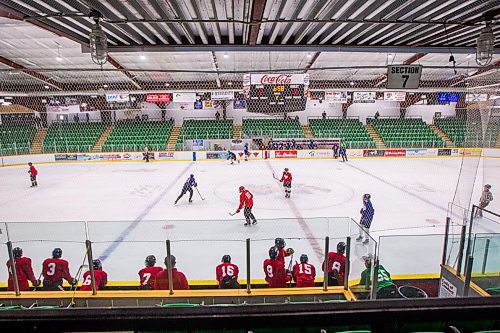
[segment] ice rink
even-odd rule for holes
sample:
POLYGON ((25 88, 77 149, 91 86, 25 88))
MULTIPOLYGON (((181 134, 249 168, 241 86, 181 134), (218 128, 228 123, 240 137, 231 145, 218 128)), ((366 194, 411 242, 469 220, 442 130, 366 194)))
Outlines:
MULTIPOLYGON (((427 159, 358 159, 343 163, 337 160, 279 160, 251 161, 233 165, 221 160, 202 162, 162 162, 142 163, 132 162, 53 164, 37 165, 39 187, 31 189, 26 166, 0 168, 0 221, 15 221, 7 226, 14 246, 22 246, 25 254, 33 259, 36 276, 40 270, 42 260, 50 256, 53 247, 61 247, 73 273, 83 261, 86 235, 84 221, 88 221, 89 238, 93 241, 93 256, 101 258, 111 281, 134 281, 147 255, 155 254, 161 266, 165 253, 165 238, 172 240, 172 253, 177 256, 178 267, 191 280, 214 280, 216 266, 223 254, 230 254, 241 269, 240 278, 245 276, 245 238, 252 239, 252 279, 263 279, 261 265, 275 237, 287 238, 288 245, 296 250, 295 261, 304 253, 308 254, 319 275, 325 236, 332 236, 331 247, 348 234, 357 233, 347 217, 358 219, 364 193, 370 193, 375 211, 371 232, 376 241, 381 235, 381 259, 390 273, 438 273, 442 242, 442 236, 410 236, 416 235, 443 234, 448 207, 454 196, 461 165, 465 165, 461 174, 470 173, 476 179, 472 199, 474 204, 478 202, 481 186, 485 181, 492 184, 494 196, 500 179, 500 159, 488 159, 484 166, 482 162, 477 173, 459 158, 431 158, 427 159), (257 226, 243 227, 242 213, 233 217, 228 216, 238 208, 240 184, 254 193, 254 213, 259 222, 257 226), (188 203, 187 195, 174 205, 184 182, 191 173, 195 175, 203 201, 195 190, 192 203, 188 203), (281 184, 272 178, 273 171, 278 176, 287 166, 294 177, 291 199, 284 199, 281 184), (424 250, 414 254, 422 257, 420 268, 405 259, 409 251, 424 245, 424 250)), ((362 266, 359 256, 373 251, 373 247, 354 243, 353 252, 358 261, 353 263, 353 277, 359 277, 362 266)), ((500 208, 500 200, 496 199, 488 207, 495 212, 500 208)), ((6 269, 2 263, 0 281, 6 281, 6 269)), ((4 224, 0 236, 3 244, 7 240, 4 224)), ((7 261, 6 249, 0 251, 0 260, 7 261)), ((492 232, 494 227, 485 225, 484 232, 492 232)))

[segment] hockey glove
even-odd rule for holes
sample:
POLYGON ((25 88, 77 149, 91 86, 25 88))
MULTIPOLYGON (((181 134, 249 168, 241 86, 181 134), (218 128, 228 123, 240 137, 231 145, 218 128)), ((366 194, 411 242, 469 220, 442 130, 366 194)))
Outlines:
POLYGON ((295 252, 293 248, 290 248, 286 249, 286 252, 287 256, 294 254, 294 252, 295 252))
POLYGON ((41 285, 41 279, 40 281, 39 279, 35 281, 36 282, 32 284, 34 285, 32 286, 37 287, 41 285))
POLYGON ((236 213, 240 213, 240 211, 242 210, 238 209, 237 208, 236 213))
POLYGON ((77 278, 74 278, 69 282, 71 286, 73 286, 77 284, 79 282, 75 279, 77 278))

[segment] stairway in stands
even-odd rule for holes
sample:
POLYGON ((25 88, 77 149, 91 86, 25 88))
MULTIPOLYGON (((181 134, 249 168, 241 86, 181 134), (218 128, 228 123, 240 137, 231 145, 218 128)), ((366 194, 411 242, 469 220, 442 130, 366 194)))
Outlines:
POLYGON ((367 124, 364 126, 366 130, 375 143, 377 149, 385 149, 386 147, 381 137, 380 136, 373 127, 372 125, 368 124, 367 124))
POLYGON ((172 151, 176 149, 176 144, 178 140, 179 135, 181 130, 181 127, 174 126, 172 129, 171 134, 167 141, 167 150, 172 151))
POLYGON ((241 139, 242 137, 242 125, 233 125, 233 139, 241 139))
POLYGON ((32 141, 30 147, 29 153, 32 154, 39 154, 43 153, 43 145, 45 138, 47 134, 47 129, 37 129, 35 133, 32 141))
POLYGON ((496 148, 500 148, 500 132, 497 136, 495 147, 496 148))
POLYGON ((112 132, 114 128, 114 126, 109 126, 103 131, 94 145, 91 151, 91 152, 95 153, 102 152, 102 147, 112 132))
POLYGON ((308 125, 301 125, 302 128, 305 136, 305 138, 312 138, 314 137, 311 127, 308 125))
POLYGON ((430 125, 429 125, 433 130, 445 143, 447 148, 455 148, 456 146, 440 128, 433 124, 432 124, 430 125))

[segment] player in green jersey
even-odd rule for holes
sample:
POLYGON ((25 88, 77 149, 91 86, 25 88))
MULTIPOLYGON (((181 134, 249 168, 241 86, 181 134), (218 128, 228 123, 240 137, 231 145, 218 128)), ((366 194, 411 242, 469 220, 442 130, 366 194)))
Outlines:
MULTIPOLYGON (((392 281, 390 274, 383 266, 379 264, 378 267, 377 297, 377 299, 381 299, 400 298, 396 285, 392 281)), ((361 274, 360 285, 365 285, 370 284, 371 272, 371 268, 373 257, 370 253, 367 255, 362 257, 366 268, 361 274)))

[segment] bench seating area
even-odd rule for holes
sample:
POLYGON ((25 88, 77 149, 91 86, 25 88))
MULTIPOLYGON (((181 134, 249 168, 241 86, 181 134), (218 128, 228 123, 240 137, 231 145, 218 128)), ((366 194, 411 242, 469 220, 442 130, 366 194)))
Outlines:
POLYGON ((95 123, 53 123, 48 129, 43 148, 44 152, 90 152, 96 141, 106 127, 105 123, 97 122, 95 123))
POLYGON ((128 121, 118 123, 110 134, 103 146, 101 150, 105 152, 120 151, 143 151, 146 144, 150 150, 162 150, 166 149, 167 141, 171 133, 173 125, 173 122, 169 121, 128 121))
POLYGON ((387 148, 410 147, 444 147, 445 145, 442 139, 420 118, 410 118, 406 119, 394 118, 389 118, 385 119, 374 119, 370 120, 370 123, 379 134, 387 148))

